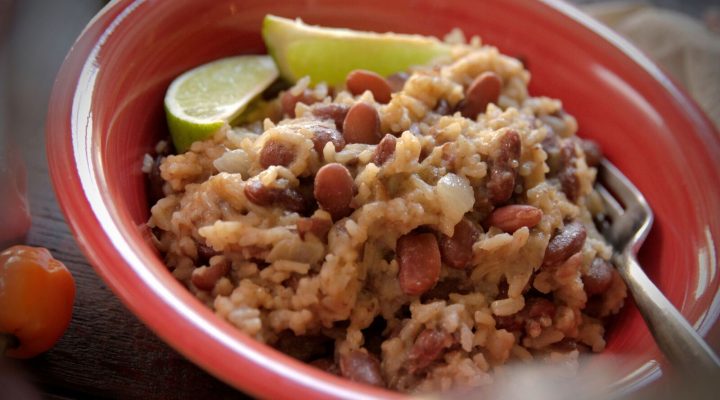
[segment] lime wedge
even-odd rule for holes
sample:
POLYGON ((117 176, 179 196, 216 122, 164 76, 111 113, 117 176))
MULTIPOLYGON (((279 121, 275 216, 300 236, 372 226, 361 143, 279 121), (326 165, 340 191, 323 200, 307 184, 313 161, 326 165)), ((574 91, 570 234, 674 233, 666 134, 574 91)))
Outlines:
POLYGON ((205 64, 186 72, 175 79, 168 88, 164 101, 168 125, 174 145, 178 152, 185 152, 194 141, 207 139, 219 128, 235 119, 247 106, 250 102, 273 82, 278 77, 278 70, 270 56, 244 55, 221 59, 205 64))
POLYGON ((349 72, 355 69, 366 69, 385 76, 404 70, 414 65, 426 64, 438 57, 450 54, 450 47, 436 38, 417 35, 387 33, 383 34, 345 29, 310 26, 299 20, 292 20, 267 14, 263 22, 262 33, 267 48, 277 64, 282 77, 293 83, 305 76, 309 76, 313 83, 324 81, 331 85, 342 83, 349 72))

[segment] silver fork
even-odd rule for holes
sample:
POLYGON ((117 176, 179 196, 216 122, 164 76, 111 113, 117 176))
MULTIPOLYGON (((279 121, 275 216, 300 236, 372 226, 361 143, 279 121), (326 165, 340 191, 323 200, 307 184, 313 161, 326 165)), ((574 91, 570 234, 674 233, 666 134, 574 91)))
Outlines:
POLYGON ((637 306, 658 346, 678 372, 707 374, 711 372, 717 373, 720 368, 720 360, 707 344, 645 274, 636 259, 637 252, 649 233, 653 222, 653 213, 644 197, 632 183, 609 161, 603 160, 599 173, 598 190, 605 204, 607 214, 610 224, 606 227, 601 228, 602 233, 618 252, 613 259, 618 271, 628 286, 637 306))

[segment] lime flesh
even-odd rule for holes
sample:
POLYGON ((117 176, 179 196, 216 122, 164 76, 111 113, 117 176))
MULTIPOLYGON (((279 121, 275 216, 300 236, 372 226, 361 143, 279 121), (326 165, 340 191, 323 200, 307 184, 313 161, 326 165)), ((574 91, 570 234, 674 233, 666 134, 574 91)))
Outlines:
POLYGON ((305 76, 309 76, 313 84, 323 81, 334 86, 343 82, 349 72, 355 69, 366 69, 384 76, 405 70, 414 65, 427 64, 436 58, 450 54, 450 47, 435 38, 417 35, 365 32, 339 28, 329 28, 306 25, 301 21, 267 15, 263 22, 262 34, 267 48, 277 64, 283 78, 293 83, 305 76))
POLYGON ((244 55, 225 58, 208 63, 186 72, 175 79, 168 89, 164 101, 168 125, 175 148, 179 153, 187 150, 193 142, 209 138, 219 129, 240 115, 250 102, 272 83, 278 77, 278 70, 270 56, 244 55))

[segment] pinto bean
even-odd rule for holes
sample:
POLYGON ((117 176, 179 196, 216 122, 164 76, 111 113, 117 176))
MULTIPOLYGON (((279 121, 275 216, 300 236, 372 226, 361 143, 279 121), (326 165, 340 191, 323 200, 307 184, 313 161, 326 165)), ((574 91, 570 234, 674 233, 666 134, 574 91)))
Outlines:
POLYGON ((450 267, 458 269, 464 269, 468 267, 473 255, 473 251, 472 247, 480 235, 480 230, 469 220, 464 218, 454 227, 454 232, 452 237, 442 234, 439 235, 439 243, 442 261, 450 267))
POLYGON ((315 98, 312 91, 306 89, 299 94, 295 95, 290 92, 292 91, 287 91, 282 94, 280 98, 281 106, 283 113, 293 118, 295 117, 295 107, 298 102, 303 103, 309 105, 313 104, 319 101, 319 99, 315 98))
POLYGON ((327 236, 329 231, 332 226, 332 221, 320 218, 311 217, 309 218, 302 218, 296 222, 296 226, 301 239, 305 240, 305 235, 309 233, 313 234, 318 238, 323 241, 327 241, 327 236))
POLYGON ((594 258, 587 273, 581 277, 585 291, 588 296, 598 295, 606 292, 609 288, 612 282, 612 276, 613 268, 611 264, 600 258, 594 258))
POLYGON ((301 213, 306 210, 306 201, 298 191, 288 188, 284 189, 274 188, 269 188, 265 186, 257 180, 253 180, 246 183, 244 189, 244 193, 248 200, 255 204, 262 206, 266 206, 279 205, 290 211, 301 213))
POLYGON ((389 102, 391 98, 392 89, 391 86, 386 79, 374 72, 366 70, 359 69, 350 72, 346 79, 346 85, 349 91, 354 95, 359 95, 368 90, 372 93, 375 100, 380 103, 385 104, 389 102))
POLYGON ((350 204, 354 195, 354 182, 352 176, 345 166, 337 163, 331 163, 320 168, 316 174, 314 182, 314 196, 321 208, 329 212, 335 221, 350 214, 352 210, 350 204))
POLYGON ((579 252, 582 248, 587 236, 586 228, 580 222, 572 222, 559 229, 549 242, 544 255, 543 265, 554 265, 563 262, 573 255, 579 252))
POLYGON ((398 92, 402 90, 406 81, 409 77, 409 74, 405 72, 400 72, 389 75, 386 79, 390 85, 392 92, 398 92))
POLYGON ((580 141, 581 148, 585 154, 586 164, 590 167, 597 167, 603 159, 602 151, 599 145, 594 141, 587 139, 585 139, 580 141))
POLYGON ((374 152, 372 161, 375 165, 380 166, 393 157, 397 141, 396 137, 390 134, 386 134, 377 146, 374 152))
POLYGON ((487 225, 496 227, 507 233, 512 233, 524 226, 530 228, 535 226, 541 221, 543 214, 542 209, 527 205, 509 205, 495 209, 490 215, 487 220, 487 225))
POLYGON ((446 348, 452 346, 454 342, 452 335, 445 331, 438 329, 424 329, 417 337, 408 355, 409 372, 413 374, 421 372, 431 365, 434 361, 442 356, 442 351, 446 348))
POLYGON ((321 157, 325 146, 328 142, 332 142, 336 151, 342 150, 345 146, 345 141, 341 133, 335 129, 322 126, 313 127, 313 135, 312 140, 314 149, 321 157))
POLYGON ((289 165, 294 161, 295 157, 294 149, 290 146, 279 141, 271 139, 266 142, 260 152, 259 159, 260 164, 264 169, 274 165, 278 165, 287 167, 289 165))
POLYGON ((576 173, 575 163, 577 158, 574 141, 570 140, 566 140, 561 146, 560 151, 560 170, 558 174, 562 190, 570 201, 575 202, 579 195, 580 187, 580 183, 576 173))
POLYGON ((437 282, 439 278, 441 267, 441 256, 436 236, 430 233, 409 233, 399 238, 396 245, 396 256, 398 260, 399 268, 398 278, 401 289, 405 294, 412 295, 420 295, 432 288, 437 282))
POLYGON ((514 189, 516 176, 515 165, 519 160, 521 152, 521 140, 519 134, 512 130, 508 130, 500 139, 499 149, 497 155, 491 161, 491 165, 489 179, 487 186, 490 199, 493 204, 501 204, 507 201, 512 196, 514 189))
POLYGON ((343 125, 343 135, 347 143, 354 143, 375 144, 379 143, 381 139, 380 128, 380 118, 378 112, 372 105, 362 102, 357 102, 349 110, 345 118, 343 125))
POLYGON ((340 356, 340 372, 342 376, 356 382, 382 387, 384 387, 385 383, 382 376, 379 361, 373 355, 361 350, 355 350, 340 356))
POLYGON ((479 113, 484 113, 489 103, 496 103, 502 90, 502 82, 499 76, 495 73, 491 71, 487 71, 482 73, 471 83, 466 92, 464 102, 461 108, 461 113, 465 118, 475 119, 479 113))
POLYGON ((331 120, 335 123, 336 129, 340 130, 343 126, 343 122, 350 107, 344 104, 332 103, 329 104, 322 104, 314 106, 312 113, 317 118, 324 120, 331 120))
POLYGON ((223 261, 212 263, 208 266, 204 266, 194 269, 191 276, 191 281, 199 290, 212 291, 217 281, 229 272, 230 266, 227 261, 223 260, 223 261))

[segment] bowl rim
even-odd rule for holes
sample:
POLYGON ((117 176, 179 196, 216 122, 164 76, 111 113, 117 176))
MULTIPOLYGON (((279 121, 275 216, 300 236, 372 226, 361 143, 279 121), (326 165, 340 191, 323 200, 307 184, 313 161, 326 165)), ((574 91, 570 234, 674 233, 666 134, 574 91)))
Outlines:
MULTIPOLYGON (((46 149, 54 190, 61 208, 81 249, 97 272, 120 299, 148 327, 176 350, 218 378, 244 391, 265 397, 278 397, 303 394, 326 398, 407 398, 401 394, 354 383, 326 374, 288 356, 282 355, 225 324, 205 323, 210 318, 218 319, 209 310, 197 308, 197 304, 188 304, 189 292, 178 292, 179 284, 169 287, 156 275, 146 267, 126 237, 126 229, 113 223, 113 210, 106 205, 99 189, 92 135, 90 110, 94 80, 99 69, 96 58, 106 39, 124 19, 147 0, 113 0, 92 19, 81 33, 68 54, 57 76, 49 102, 47 121, 62 121, 62 124, 46 123, 46 149), (174 334, 183 330, 194 331, 192 341, 174 334), (230 357, 233 361, 233 369, 227 367, 230 357), (85 136, 78 134, 79 129, 86 129, 85 136)), ((587 30, 619 51, 622 56, 636 64, 668 93, 712 147, 710 151, 720 155, 720 134, 694 101, 654 63, 638 49, 610 29, 570 4, 557 0, 539 0, 549 11, 559 13, 579 29, 587 30)), ((650 383, 661 376, 657 365, 642 379, 641 386, 650 383)))

